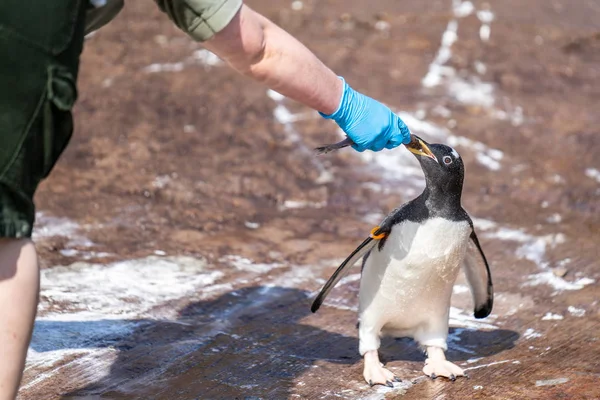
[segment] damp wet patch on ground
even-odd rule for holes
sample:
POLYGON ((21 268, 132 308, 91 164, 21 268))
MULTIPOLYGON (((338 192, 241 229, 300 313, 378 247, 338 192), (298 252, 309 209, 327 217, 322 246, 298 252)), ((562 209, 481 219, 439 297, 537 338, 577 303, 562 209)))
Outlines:
POLYGON ((363 380, 355 325, 360 272, 358 267, 339 283, 318 313, 310 313, 310 303, 337 266, 389 211, 420 193, 424 185, 417 161, 405 149, 360 154, 348 149, 317 158, 312 148, 339 140, 341 132, 318 114, 236 74, 215 56, 181 34, 151 2, 129 2, 116 20, 86 40, 80 75, 75 134, 67 151, 36 196, 38 210, 35 237, 43 267, 39 310, 19 399, 328 399, 599 398, 600 336, 598 246, 600 238, 600 116, 594 106, 600 101, 600 7, 593 1, 449 1, 421 2, 393 0, 329 2, 256 0, 248 3, 295 35, 355 88, 386 103, 424 140, 452 145, 464 160, 466 171, 463 205, 470 213, 492 269, 495 292, 494 310, 486 320, 472 318, 472 299, 462 274, 453 289, 448 357, 471 375, 453 382, 423 378, 423 354, 411 339, 383 339, 382 360, 403 381, 392 388, 369 387, 363 380))

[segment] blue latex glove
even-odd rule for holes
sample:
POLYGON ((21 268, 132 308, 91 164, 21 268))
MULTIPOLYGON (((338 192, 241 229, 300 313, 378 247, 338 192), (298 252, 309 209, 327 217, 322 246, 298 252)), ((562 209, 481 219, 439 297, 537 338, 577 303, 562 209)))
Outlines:
POLYGON ((379 102, 354 90, 340 77, 344 84, 344 88, 341 101, 337 110, 329 115, 318 113, 326 119, 333 119, 354 143, 353 148, 361 153, 366 150, 379 151, 385 148, 392 149, 402 144, 410 143, 410 131, 403 121, 386 106, 379 102))

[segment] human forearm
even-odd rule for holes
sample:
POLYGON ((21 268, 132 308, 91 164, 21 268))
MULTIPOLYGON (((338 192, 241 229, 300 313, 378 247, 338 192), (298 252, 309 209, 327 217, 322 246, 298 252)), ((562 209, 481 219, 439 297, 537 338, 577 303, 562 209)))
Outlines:
POLYGON ((204 42, 205 46, 227 62, 235 69, 285 96, 300 102, 320 112, 323 117, 334 120, 353 142, 352 147, 358 151, 391 149, 410 141, 410 131, 400 118, 385 105, 352 89, 349 85, 321 62, 312 52, 284 30, 246 6, 242 6, 229 23, 208 40, 204 42))
POLYGON ((343 88, 342 81, 308 49, 293 37, 270 21, 244 5, 240 11, 227 27, 203 45, 226 61, 236 70, 262 83, 285 96, 295 100, 325 114, 331 114, 338 108, 343 88))

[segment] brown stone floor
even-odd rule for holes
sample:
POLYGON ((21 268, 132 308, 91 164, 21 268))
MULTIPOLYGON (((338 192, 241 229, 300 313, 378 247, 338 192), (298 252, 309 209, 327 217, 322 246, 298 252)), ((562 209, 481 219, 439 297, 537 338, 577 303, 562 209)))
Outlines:
MULTIPOLYGON (((29 362, 19 399, 347 399, 599 399, 600 374, 600 261, 600 6, 596 0, 496 0, 467 2, 389 0, 301 1, 302 9, 294 11, 291 1, 253 1, 248 3, 291 32, 354 87, 410 115, 409 127, 428 141, 454 142, 467 167, 463 204, 473 217, 493 272, 496 302, 492 317, 477 324, 471 320, 469 295, 458 288, 452 305, 460 312, 451 331, 449 358, 468 370, 471 378, 452 381, 422 379, 423 356, 411 340, 383 340, 382 358, 405 382, 394 389, 369 388, 363 381, 355 327, 358 284, 356 276, 338 287, 318 314, 310 314, 310 301, 341 260, 357 245, 381 216, 416 194, 421 182, 393 169, 383 170, 350 150, 318 158, 309 149, 339 139, 335 127, 299 105, 269 97, 265 89, 221 65, 208 65, 192 55, 202 47, 184 37, 150 1, 128 1, 121 16, 87 40, 80 77, 80 96, 76 111, 76 133, 68 150, 37 195, 38 210, 43 213, 38 226, 52 228, 52 217, 71 220, 93 245, 94 254, 83 257, 90 244, 74 241, 66 231, 39 236, 38 245, 48 281, 84 261, 102 267, 137 258, 151 264, 163 255, 202 259, 202 271, 215 279, 192 295, 173 295, 137 313, 118 318, 79 320, 70 304, 56 300, 51 291, 42 292, 40 313, 32 348, 40 355, 81 347, 87 349, 44 363, 29 362), (422 85, 454 20, 458 32, 441 83, 430 88, 422 85), (273 115, 277 110, 295 114, 296 122, 280 123, 273 115), (486 9, 493 13, 488 42, 479 37, 487 19, 486 9), (236 267, 230 254, 252 260, 254 267, 236 267), (82 338, 76 333, 96 328, 97 336, 82 338), (49 345, 35 347, 40 336, 49 345), (60 336, 66 328, 75 336, 60 336)), ((74 298, 88 289, 74 280, 68 290, 74 298)), ((113 284, 99 278, 97 286, 113 284)))

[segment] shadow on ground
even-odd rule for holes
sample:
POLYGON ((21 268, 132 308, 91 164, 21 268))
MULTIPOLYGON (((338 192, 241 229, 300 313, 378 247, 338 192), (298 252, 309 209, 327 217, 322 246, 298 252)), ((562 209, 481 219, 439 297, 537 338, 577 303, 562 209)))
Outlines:
MULTIPOLYGON (((305 324, 300 321, 309 315, 310 298, 307 292, 295 289, 276 287, 251 287, 230 292, 212 301, 193 303, 181 311, 177 322, 147 321, 38 322, 39 333, 62 329, 56 324, 81 324, 82 330, 89 329, 89 323, 97 324, 95 332, 104 328, 106 336, 102 342, 120 350, 108 376, 88 386, 65 395, 64 399, 126 399, 134 398, 155 399, 240 398, 286 399, 294 392, 304 373, 321 361, 331 364, 355 364, 359 362, 357 337, 340 335, 305 324), (126 337, 116 338, 114 333, 128 323, 137 324, 126 337)), ((506 330, 482 331, 453 329, 451 335, 458 335, 462 351, 451 348, 449 358, 458 360, 491 355, 513 347, 519 334, 506 330)), ((424 357, 413 342, 407 339, 393 340, 383 340, 382 353, 386 361, 398 360, 421 361, 424 357)), ((45 345, 37 341, 38 351, 59 350, 45 345)), ((324 375, 323 379, 330 379, 338 385, 339 377, 324 375)), ((87 346, 98 347, 97 342, 90 340, 87 346)), ((69 347, 64 341, 60 346, 69 347)), ((80 341, 77 346, 87 345, 80 341)))

